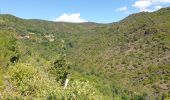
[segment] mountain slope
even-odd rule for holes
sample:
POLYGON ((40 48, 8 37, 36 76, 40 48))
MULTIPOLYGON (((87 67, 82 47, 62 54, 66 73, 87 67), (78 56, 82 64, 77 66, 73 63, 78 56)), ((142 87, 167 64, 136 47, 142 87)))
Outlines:
POLYGON ((143 13, 135 14, 130 16, 118 23, 114 24, 108 28, 100 28, 95 35, 86 38, 77 44, 76 45, 78 46, 73 49, 73 53, 69 53, 73 56, 72 61, 79 66, 83 66, 82 69, 85 70, 93 68, 90 72, 83 72, 89 74, 102 75, 104 74, 103 78, 108 77, 108 80, 116 81, 119 85, 122 84, 128 90, 135 91, 136 93, 143 92, 143 94, 152 94, 148 96, 151 97, 158 96, 164 94, 164 92, 168 93, 170 88, 169 87, 169 77, 170 71, 169 69, 170 61, 170 14, 169 16, 170 11, 169 8, 165 8, 156 12, 150 13, 143 13))
MULTIPOLYGON (((11 15, 0 15, 0 24, 2 43, 6 45, 7 51, 3 45, 1 48, 3 53, 1 54, 1 58, 4 64, 0 66, 8 66, 11 59, 16 57, 20 61, 17 63, 28 63, 34 66, 39 66, 42 72, 43 72, 52 66, 51 64, 57 59, 65 59, 70 65, 69 79, 72 80, 70 84, 78 81, 88 81, 96 93, 96 98, 107 99, 133 99, 137 100, 146 99, 168 99, 170 96, 170 35, 170 8, 163 8, 155 12, 150 13, 144 12, 131 15, 117 23, 104 24, 90 23, 75 24, 71 23, 60 23, 38 20, 29 20, 21 19, 11 15), (6 39, 4 34, 9 34, 14 38, 8 40, 15 41, 12 47, 11 46, 10 42, 2 42, 6 39), (4 52, 8 55, 2 55, 4 52), (16 49, 8 49, 14 47, 16 49), (101 98, 97 95, 103 96, 101 98)), ((65 68, 56 73, 67 73, 65 68)), ((59 77, 55 77, 58 85, 58 81, 59 77)), ((64 62, 60 65, 67 66, 64 62)), ((55 73, 52 70, 48 73, 55 73)), ((72 94, 72 91, 67 94, 72 94)), ((77 96, 81 98, 78 94, 77 96)), ((51 77, 51 74, 48 76, 51 77)))

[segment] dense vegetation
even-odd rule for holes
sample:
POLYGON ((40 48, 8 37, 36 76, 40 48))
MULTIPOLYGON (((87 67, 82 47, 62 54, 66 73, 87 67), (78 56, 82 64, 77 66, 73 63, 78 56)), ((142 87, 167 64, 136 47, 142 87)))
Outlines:
POLYGON ((34 99, 63 100, 132 100, 142 100, 149 99, 166 100, 170 99, 170 8, 163 8, 158 11, 150 13, 144 12, 133 14, 122 20, 120 22, 108 24, 86 23, 77 24, 69 23, 58 23, 40 20, 26 20, 10 15, 0 15, 0 99, 8 100, 19 99, 34 99), (68 81, 68 85, 66 86, 66 80, 68 81))

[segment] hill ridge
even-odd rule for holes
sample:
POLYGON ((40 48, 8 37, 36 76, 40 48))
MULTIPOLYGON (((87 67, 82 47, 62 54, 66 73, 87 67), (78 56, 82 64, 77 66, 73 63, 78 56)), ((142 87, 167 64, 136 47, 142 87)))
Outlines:
POLYGON ((61 23, 39 20, 33 20, 23 19, 10 15, 0 15, 0 80, 0 99, 14 99, 12 98, 27 99, 40 98, 47 99, 51 98, 58 99, 80 99, 121 100, 144 100, 151 99, 155 100, 164 99, 170 99, 170 33, 170 8, 168 7, 150 13, 144 12, 131 15, 120 21, 115 23, 104 24, 88 23, 77 24, 67 23, 61 23), (67 89, 63 89, 64 83, 67 78, 69 80, 67 89))

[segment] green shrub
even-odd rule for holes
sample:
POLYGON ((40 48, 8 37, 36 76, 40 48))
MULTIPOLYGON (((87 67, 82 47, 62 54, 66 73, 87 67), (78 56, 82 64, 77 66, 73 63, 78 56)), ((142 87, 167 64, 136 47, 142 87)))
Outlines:
POLYGON ((68 76, 70 72, 69 73, 70 67, 70 66, 65 57, 61 57, 59 58, 53 62, 52 66, 50 66, 48 70, 49 72, 49 74, 53 75, 57 81, 59 81, 63 84, 65 80, 68 76))
POLYGON ((5 85, 5 89, 3 90, 1 99, 45 99, 54 100, 59 99, 59 100, 63 99, 65 100, 69 99, 74 100, 72 99, 84 100, 88 99, 91 100, 95 100, 101 98, 103 98, 102 97, 99 91, 91 85, 89 81, 70 81, 68 86, 65 90, 56 80, 51 77, 47 76, 49 75, 43 71, 43 70, 29 64, 23 63, 18 63, 18 64, 11 66, 9 66, 9 68, 6 74, 6 76, 5 81, 6 79, 5 85))
POLYGON ((78 100, 99 100, 97 99, 101 100, 100 99, 102 100, 103 97, 101 93, 95 88, 93 88, 95 87, 91 85, 89 81, 80 81, 74 80, 76 81, 71 81, 68 87, 64 93, 63 91, 65 98, 65 99, 69 99, 73 100, 77 99, 78 100))
POLYGON ((7 73, 6 78, 7 82, 6 83, 6 87, 3 93, 3 94, 2 98, 5 99, 10 98, 15 99, 13 98, 20 99, 31 99, 40 98, 38 99, 45 98, 49 98, 47 97, 51 95, 51 93, 55 93, 57 95, 59 88, 57 83, 48 77, 46 73, 45 73, 39 69, 31 65, 23 63, 19 63, 14 66, 10 66, 7 73))

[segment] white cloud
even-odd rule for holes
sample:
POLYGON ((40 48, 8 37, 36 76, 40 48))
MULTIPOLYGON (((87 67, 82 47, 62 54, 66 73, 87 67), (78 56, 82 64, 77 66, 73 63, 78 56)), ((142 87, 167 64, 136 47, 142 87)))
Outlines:
POLYGON ((75 23, 79 23, 88 22, 84 19, 80 18, 80 14, 78 13, 74 13, 76 14, 64 14, 54 20, 54 21, 61 22, 68 22, 75 23))
POLYGON ((133 7, 137 8, 141 11, 146 11, 151 12, 159 9, 162 8, 161 4, 166 4, 170 3, 170 0, 137 0, 133 5, 133 7))
POLYGON ((122 6, 124 7, 117 8, 116 11, 118 12, 122 12, 128 14, 130 13, 127 7, 128 6, 122 6))
POLYGON ((128 10, 126 6, 119 8, 116 9, 116 11, 120 11, 125 12, 128 10))
POLYGON ((170 0, 152 0, 153 3, 170 3, 170 0))
POLYGON ((158 5, 153 7, 155 8, 153 9, 157 10, 162 8, 162 6, 158 5))
POLYGON ((135 7, 139 9, 141 11, 150 11, 149 8, 152 4, 152 1, 150 0, 138 0, 140 1, 136 1, 133 5, 133 7, 135 7))

